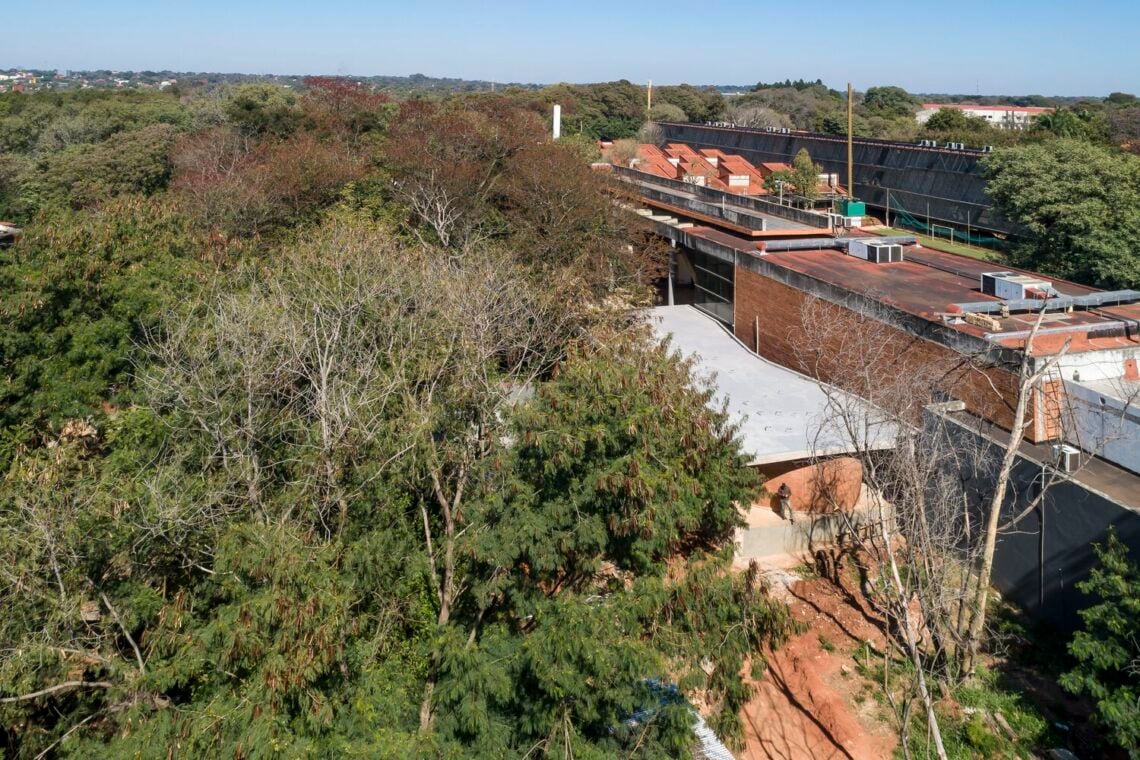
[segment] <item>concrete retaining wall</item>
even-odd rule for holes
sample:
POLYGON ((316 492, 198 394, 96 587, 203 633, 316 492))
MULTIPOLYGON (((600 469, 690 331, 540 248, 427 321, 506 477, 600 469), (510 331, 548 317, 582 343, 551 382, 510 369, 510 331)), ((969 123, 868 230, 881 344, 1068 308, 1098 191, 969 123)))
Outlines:
POLYGON ((697 197, 718 204, 725 203, 793 221, 822 230, 829 230, 829 221, 822 215, 751 196, 743 196, 719 190, 654 175, 615 165, 612 169, 613 173, 623 178, 644 184, 655 185, 692 194, 697 197))
POLYGON ((762 231, 766 229, 766 221, 764 217, 716 204, 677 195, 665 190, 658 190, 644 186, 639 190, 643 198, 671 205, 676 208, 719 219, 742 228, 753 231, 762 231))

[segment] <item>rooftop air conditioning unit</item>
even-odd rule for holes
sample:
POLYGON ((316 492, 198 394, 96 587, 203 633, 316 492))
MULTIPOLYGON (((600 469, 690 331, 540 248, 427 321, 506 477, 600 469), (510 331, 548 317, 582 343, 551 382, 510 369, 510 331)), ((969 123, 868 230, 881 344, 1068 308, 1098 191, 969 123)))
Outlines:
POLYGON ((1006 300, 1023 300, 1032 295, 1031 291, 1035 291, 1049 295, 1056 295, 1051 282, 1031 276, 1007 271, 982 273, 980 279, 980 288, 983 294, 1006 300))
POLYGON ((867 241, 851 240, 848 245, 847 254, 877 264, 896 263, 904 261, 903 247, 899 244, 887 243, 873 240, 867 241))
POLYGON ((1059 444, 1052 447, 1053 458, 1059 471, 1067 473, 1072 473, 1077 471, 1081 465, 1081 451, 1073 446, 1065 444, 1059 444))

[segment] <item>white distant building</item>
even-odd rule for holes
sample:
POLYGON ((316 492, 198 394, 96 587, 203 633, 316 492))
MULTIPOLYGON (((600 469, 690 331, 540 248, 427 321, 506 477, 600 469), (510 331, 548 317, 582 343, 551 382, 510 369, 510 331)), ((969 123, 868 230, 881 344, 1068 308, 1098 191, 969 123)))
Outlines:
POLYGON ((967 115, 982 118, 995 128, 1003 129, 1022 130, 1027 129, 1040 114, 1050 112, 1055 109, 1043 107, 1026 107, 1007 105, 998 105, 988 106, 965 104, 948 104, 924 103, 916 115, 917 123, 924 124, 940 109, 950 109, 963 111, 967 115))

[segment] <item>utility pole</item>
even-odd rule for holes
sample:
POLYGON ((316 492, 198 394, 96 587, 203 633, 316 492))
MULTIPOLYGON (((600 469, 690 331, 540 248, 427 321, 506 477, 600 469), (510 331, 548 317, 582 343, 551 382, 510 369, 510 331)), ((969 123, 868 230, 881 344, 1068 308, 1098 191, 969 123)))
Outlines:
POLYGON ((849 81, 847 87, 847 179, 848 201, 854 200, 853 171, 853 92, 851 83, 849 81))
MULTIPOLYGON (((1045 602, 1045 523, 1046 513, 1045 509, 1046 505, 1044 496, 1042 494, 1040 503, 1038 507, 1039 515, 1039 543, 1038 550, 1039 570, 1038 574, 1039 594, 1039 610, 1043 610, 1045 602)), ((1045 484, 1046 473, 1044 464, 1042 464, 1042 469, 1041 476, 1042 480, 1041 487, 1044 488, 1045 484)))
POLYGON ((646 119, 649 120, 652 107, 652 79, 648 80, 647 93, 647 104, 646 119))

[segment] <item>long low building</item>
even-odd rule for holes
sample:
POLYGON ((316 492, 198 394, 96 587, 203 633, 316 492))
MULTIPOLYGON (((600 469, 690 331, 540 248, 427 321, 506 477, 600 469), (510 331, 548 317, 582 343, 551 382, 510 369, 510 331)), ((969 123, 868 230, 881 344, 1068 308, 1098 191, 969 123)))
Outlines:
MULTIPOLYGON (((1036 374, 1026 398, 1028 429, 1020 442, 1003 519, 1025 513, 1024 522, 999 537, 993 580, 1002 593, 1032 614, 1070 628, 1085 600, 1074 588, 1096 562, 1093 546, 1113 527, 1134 551, 1140 552, 1140 290, 1105 291, 982 260, 926 249, 908 237, 883 238, 864 232, 764 239, 738 234, 720 220, 697 223, 677 206, 672 217, 650 216, 658 233, 673 243, 664 300, 692 307, 656 310, 659 335, 668 333, 703 373, 715 373, 718 398, 727 400, 751 460, 769 479, 770 492, 784 482, 801 495, 818 479, 820 463, 839 463, 829 479, 843 484, 848 505, 866 498, 858 489, 863 459, 842 435, 822 425, 837 385, 885 408, 912 388, 918 403, 931 404, 915 423, 951 436, 967 450, 993 449, 990 455, 962 464, 959 474, 980 495, 992 489, 994 462, 1001 460, 1018 400, 1023 362, 1036 374), (1028 511, 1046 479, 1051 484, 1040 505, 1028 511), (830 457, 804 456, 815 449, 834 452, 830 457)), ((786 545, 789 532, 768 503, 754 506, 740 538, 743 555, 767 558, 786 545)))
POLYGON ((995 128, 1007 130, 1024 130, 1030 128, 1037 117, 1055 109, 1044 107, 1025 107, 1008 105, 944 104, 932 103, 924 103, 916 115, 917 122, 924 125, 934 114, 943 109, 960 111, 969 116, 982 119, 995 128))
MULTIPOLYGON (((1107 292, 918 246, 904 238, 892 241, 870 237, 829 238, 759 242, 708 226, 677 227, 658 222, 658 230, 675 244, 672 291, 728 325, 742 343, 766 359, 836 382, 838 373, 859 370, 860 352, 857 337, 873 324, 882 346, 873 351, 882 366, 871 367, 866 374, 888 377, 904 364, 943 366, 942 389, 948 397, 963 400, 972 413, 1009 429, 1017 393, 1017 372, 1040 307, 1047 310, 1030 349, 1032 366, 1057 365, 1032 393, 1028 440, 1040 442, 1100 426, 1106 430, 1096 442, 1084 435, 1082 447, 1105 456, 1123 455, 1135 429, 1119 426, 1135 414, 1136 400, 1129 382, 1140 379, 1140 291, 1107 292), (1065 389, 1089 383, 1110 384, 1117 391, 1102 403, 1079 406, 1065 389), (847 326, 823 331, 805 322, 804 309, 812 307, 831 325, 847 326), (811 349, 825 354, 824 366, 807 366, 811 349), (1102 416, 1079 424, 1065 416, 1077 413, 1102 416)), ((1115 459, 1120 466, 1135 467, 1140 463, 1115 459)))

